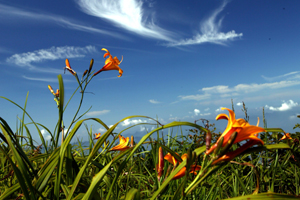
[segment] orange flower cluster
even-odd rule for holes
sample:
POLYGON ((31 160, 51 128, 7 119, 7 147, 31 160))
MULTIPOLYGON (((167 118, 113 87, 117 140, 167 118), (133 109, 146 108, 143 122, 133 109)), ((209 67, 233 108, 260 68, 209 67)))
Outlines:
POLYGON ((229 114, 229 116, 225 114, 219 114, 216 118, 216 120, 224 119, 228 120, 228 123, 226 129, 216 143, 207 151, 206 150, 206 154, 209 154, 213 152, 221 141, 220 140, 223 136, 223 142, 221 146, 222 147, 223 147, 230 142, 230 139, 233 133, 237 133, 235 140, 231 142, 234 144, 245 140, 249 140, 246 143, 236 150, 232 152, 229 152, 219 158, 212 163, 215 164, 221 161, 227 161, 231 160, 238 155, 247 149, 254 145, 259 144, 264 144, 262 140, 257 137, 259 132, 265 132, 265 128, 258 127, 259 122, 259 118, 258 121, 257 126, 251 125, 246 121, 243 119, 235 119, 235 113, 231 110, 227 108, 222 108, 222 110, 228 110, 229 114))
MULTIPOLYGON (((176 166, 178 162, 178 160, 169 153, 163 158, 166 160, 174 166, 176 166)), ((186 171, 186 167, 184 167, 171 179, 174 180, 184 177, 182 176, 185 176, 186 171)), ((197 165, 192 165, 190 169, 190 173, 192 173, 196 175, 197 174, 196 170, 197 171, 201 169, 201 166, 197 165)), ((158 163, 158 173, 159 179, 162 174, 162 173, 161 169, 163 168, 163 164, 158 163)), ((187 155, 186 153, 182 155, 181 158, 183 161, 187 159, 187 155)), ((163 154, 161 153, 159 153, 159 161, 161 162, 163 154)), ((161 148, 160 146, 160 151, 162 152, 161 148)), ((179 164, 181 163, 180 161, 179 164)))
MULTIPOLYGON (((112 56, 108 50, 104 48, 100 49, 107 52, 103 56, 105 59, 108 55, 108 57, 105 61, 105 65, 98 71, 95 74, 94 72, 94 76, 95 76, 101 72, 104 71, 114 70, 118 70, 119 72, 119 76, 117 77, 121 77, 123 73, 123 71, 119 66, 121 63, 123 59, 123 55, 121 61, 116 57, 113 58, 112 56)), ((71 67, 68 59, 66 59, 65 62, 66 66, 63 71, 68 70, 72 75, 76 75, 76 73, 71 67)), ((92 59, 89 70, 85 70, 83 74, 83 78, 87 73, 90 73, 94 61, 92 59)))

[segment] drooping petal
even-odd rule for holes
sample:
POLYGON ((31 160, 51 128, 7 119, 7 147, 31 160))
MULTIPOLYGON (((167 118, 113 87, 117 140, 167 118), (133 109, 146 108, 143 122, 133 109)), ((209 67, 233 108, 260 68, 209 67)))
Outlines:
POLYGON ((240 154, 246 150, 254 145, 258 144, 260 142, 256 140, 250 140, 248 141, 243 145, 234 151, 230 152, 227 153, 213 162, 212 165, 216 164, 222 161, 229 161, 233 159, 240 154))
POLYGON ((184 167, 171 179, 174 180, 184 177, 182 176, 185 176, 186 171, 186 167, 184 167))
POLYGON ((176 165, 178 161, 169 153, 168 154, 164 156, 165 161, 166 160, 173 165, 176 165))
POLYGON ((114 146, 116 147, 111 148, 110 151, 124 151, 130 148, 128 145, 129 141, 129 137, 126 138, 126 140, 123 136, 119 135, 119 143, 121 144, 114 146))

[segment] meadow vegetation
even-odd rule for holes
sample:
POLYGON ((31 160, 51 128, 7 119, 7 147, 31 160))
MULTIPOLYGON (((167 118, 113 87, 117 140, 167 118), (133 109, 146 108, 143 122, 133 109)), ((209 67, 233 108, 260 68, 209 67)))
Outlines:
MULTIPOLYGON (((32 119, 26 109, 27 99, 23 107, 4 97, 0 97, 10 102, 21 109, 23 113, 22 117, 18 119, 18 128, 13 131, 10 125, 0 116, 0 199, 57 199, 97 199, 159 199, 163 200, 172 199, 225 199, 229 198, 238 199, 292 199, 300 197, 300 185, 299 181, 300 171, 300 151, 299 146, 300 132, 285 133, 283 129, 262 127, 248 123, 247 109, 244 105, 245 118, 236 119, 234 109, 223 108, 223 113, 216 116, 217 120, 227 120, 228 124, 223 133, 217 133, 214 125, 204 119, 188 122, 176 121, 166 124, 161 124, 158 120, 145 116, 129 116, 116 122, 113 126, 109 127, 100 118, 83 118, 88 111, 81 111, 86 88, 94 77, 107 70, 119 70, 119 78, 123 72, 119 65, 123 62, 116 57, 112 57, 108 49, 104 49, 105 65, 99 70, 93 70, 93 59, 80 80, 75 70, 71 68, 69 61, 66 58, 66 70, 72 74, 78 83, 78 87, 68 101, 65 101, 63 80, 61 75, 58 75, 59 88, 55 92, 49 84, 48 88, 54 97, 53 107, 58 107, 58 117, 56 126, 53 131, 32 119), (78 93, 81 95, 77 110, 70 124, 64 124, 64 114, 73 96, 78 93), (136 126, 143 126, 147 124, 156 127, 147 133, 138 141, 131 137, 124 138, 123 134, 136 126), (135 118, 144 118, 152 122, 138 124, 116 132, 116 127, 125 120, 135 118), (89 138, 89 145, 85 148, 80 141, 74 143, 75 136, 82 124, 86 126, 86 133, 89 138), (88 120, 107 130, 101 133, 94 133, 85 125, 88 120), (37 132, 42 143, 36 144, 32 137, 32 132, 37 132), (51 140, 45 140, 41 132, 44 128, 51 136, 51 140), (25 118, 31 121, 25 124, 25 118)), ((298 123, 294 128, 300 128, 298 123)))

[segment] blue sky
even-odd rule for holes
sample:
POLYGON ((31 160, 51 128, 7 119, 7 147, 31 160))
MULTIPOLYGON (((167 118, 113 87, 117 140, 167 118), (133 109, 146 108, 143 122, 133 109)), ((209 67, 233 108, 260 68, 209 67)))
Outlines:
MULTIPOLYGON (((94 93, 85 95, 82 113, 92 106, 86 117, 98 117, 110 126, 128 115, 144 115, 159 119, 163 124, 176 120, 193 122, 198 119, 205 118, 216 124, 220 131, 224 130, 227 122, 218 122, 214 120, 221 107, 231 108, 231 98, 233 100, 237 118, 243 118, 241 103, 245 102, 250 118, 250 123, 255 124, 259 116, 262 124, 262 110, 264 106, 268 127, 280 127, 289 132, 293 132, 293 126, 300 121, 295 115, 299 114, 300 76, 299 64, 300 28, 299 1, 247 0, 218 1, 190 0, 185 1, 123 0, 27 1, 14 0, 6 1, 1 0, 0 5, 0 17, 1 37, 0 42, 1 94, 19 104, 24 105, 26 95, 29 90, 28 105, 27 110, 35 121, 43 124, 53 131, 57 118, 57 108, 52 96, 47 87, 50 83, 54 90, 58 89, 57 75, 62 74, 64 79, 66 98, 69 98, 78 85, 70 73, 63 74, 64 60, 68 58, 73 69, 81 76, 92 58, 95 60, 94 70, 100 70, 104 64, 102 47, 108 49, 113 56, 124 58, 120 66, 124 72, 122 77, 118 78, 118 71, 103 72, 94 78, 86 90, 94 93)), ((0 106, 2 118, 6 119, 11 126, 15 127, 17 116, 21 116, 21 111, 13 105, 2 99, 0 106)), ((64 115, 66 125, 76 110, 80 94, 78 92, 64 115)), ((146 121, 143 119, 134 119, 121 124, 117 130, 121 130, 131 124, 146 121)), ((96 124, 92 125, 94 132, 103 132, 102 128, 96 124)), ((145 134, 145 130, 142 126, 134 134, 145 134)), ((85 137, 86 133, 82 130, 77 135, 85 137)), ((129 131, 125 135, 133 134, 129 131)))

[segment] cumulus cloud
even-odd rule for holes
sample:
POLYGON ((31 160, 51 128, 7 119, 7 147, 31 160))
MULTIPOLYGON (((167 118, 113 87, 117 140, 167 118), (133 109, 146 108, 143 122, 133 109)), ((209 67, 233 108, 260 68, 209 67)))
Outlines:
POLYGON ((110 112, 110 110, 104 110, 100 111, 94 111, 86 113, 87 116, 96 116, 106 114, 110 112))
POLYGON ((148 101, 153 104, 157 104, 162 103, 156 100, 151 99, 151 100, 148 101))
POLYGON ((244 33, 236 33, 234 29, 226 33, 220 31, 222 24, 223 18, 217 20, 217 17, 225 7, 228 1, 224 1, 222 5, 217 9, 206 19, 201 23, 200 28, 200 32, 199 32, 191 38, 169 43, 167 46, 175 46, 192 45, 197 44, 208 43, 206 42, 224 45, 229 41, 236 39, 234 38, 242 37, 244 33))
POLYGON ((294 100, 291 100, 287 101, 283 101, 283 102, 280 107, 275 107, 266 105, 265 108, 266 108, 273 111, 286 111, 292 109, 294 107, 298 106, 298 103, 293 101, 294 100))
POLYGON ((220 112, 224 110, 220 109, 223 107, 220 107, 216 109, 215 112, 220 112))
POLYGON ((43 134, 44 140, 46 140, 46 141, 51 139, 51 135, 44 129, 42 129, 41 132, 42 136, 43 134))
POLYGON ((141 123, 147 123, 148 120, 134 119, 128 119, 124 120, 121 124, 122 126, 126 126, 133 125, 141 123))
POLYGON ((101 127, 102 128, 97 129, 98 132, 103 133, 107 131, 105 128, 101 127))
POLYGON ((244 105, 243 104, 242 102, 239 102, 235 105, 240 106, 244 105))
POLYGON ((194 109, 194 113, 197 117, 200 113, 200 110, 198 109, 194 109))
POLYGON ((77 2, 83 12, 90 15, 104 19, 110 22, 116 26, 137 34, 144 36, 168 41, 172 40, 170 37, 172 34, 168 31, 161 28, 154 23, 154 18, 151 16, 147 16, 143 8, 143 1, 139 0, 117 0, 119 1, 103 0, 100 1, 96 0, 78 0, 77 2))

